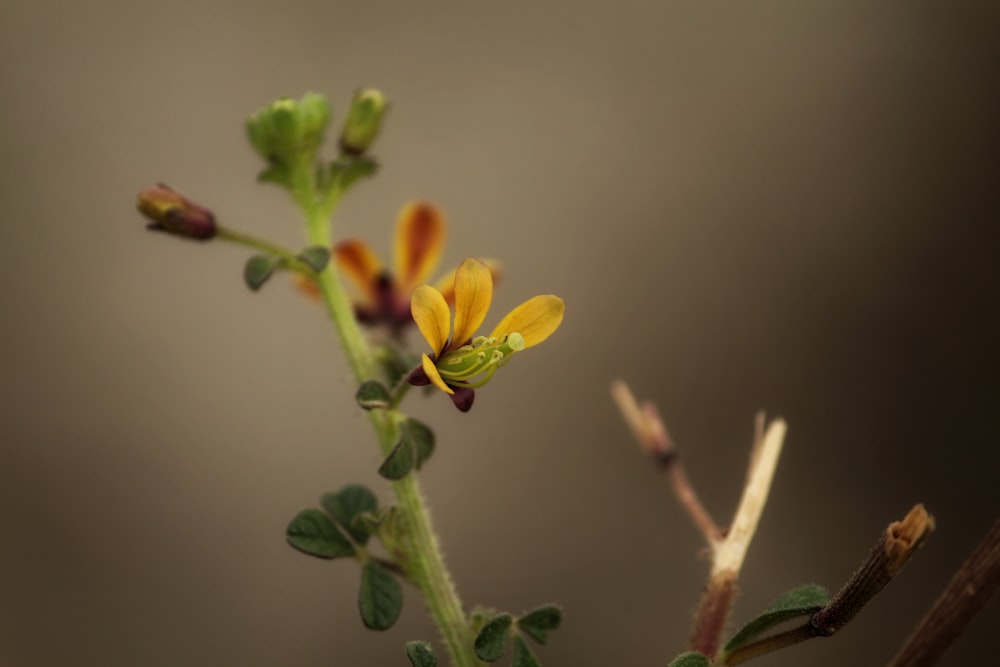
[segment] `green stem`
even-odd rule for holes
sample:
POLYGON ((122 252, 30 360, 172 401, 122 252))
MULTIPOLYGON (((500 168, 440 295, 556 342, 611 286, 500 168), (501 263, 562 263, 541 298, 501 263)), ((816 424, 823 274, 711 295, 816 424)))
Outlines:
MULTIPOLYGON (((398 505, 407 516, 408 544, 411 550, 403 564, 409 579, 423 594, 432 616, 457 667, 476 667, 483 665, 474 654, 474 638, 460 600, 446 568, 441 550, 431 525, 429 513, 415 474, 411 474, 391 484, 398 505)), ((322 298, 340 338, 357 383, 379 378, 375 357, 356 320, 351 303, 331 263, 315 277, 322 298)), ((331 245, 330 215, 339 197, 327 197, 323 200, 318 199, 308 171, 299 172, 293 195, 307 219, 308 244, 326 247, 331 245)), ((395 443, 397 430, 390 410, 373 410, 368 412, 373 425, 382 455, 388 455, 395 443)))
POLYGON ((315 275, 314 270, 296 256, 295 252, 266 240, 255 237, 217 224, 216 238, 221 239, 266 252, 284 259, 288 262, 288 267, 311 276, 315 275))

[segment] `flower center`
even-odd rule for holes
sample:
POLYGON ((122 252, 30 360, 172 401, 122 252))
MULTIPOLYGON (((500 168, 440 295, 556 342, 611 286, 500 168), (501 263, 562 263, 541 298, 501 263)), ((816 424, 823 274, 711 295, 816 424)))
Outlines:
POLYGON ((471 387, 479 387, 486 383, 497 369, 509 361, 514 352, 523 350, 525 346, 524 338, 520 333, 515 332, 498 337, 488 337, 482 336, 474 338, 469 345, 465 345, 444 355, 435 364, 445 382, 459 382, 471 387), (479 381, 474 383, 470 381, 485 373, 486 375, 479 381))

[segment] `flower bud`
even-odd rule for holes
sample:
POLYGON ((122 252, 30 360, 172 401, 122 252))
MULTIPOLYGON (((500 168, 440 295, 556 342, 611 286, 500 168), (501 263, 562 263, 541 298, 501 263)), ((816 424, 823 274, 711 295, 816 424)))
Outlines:
POLYGON ((342 129, 340 139, 340 147, 344 152, 354 155, 362 155, 369 149, 379 133, 388 104, 384 96, 380 91, 373 89, 364 89, 357 92, 353 99, 342 129))
POLYGON ((149 219, 148 229, 164 231, 180 236, 201 240, 207 240, 215 236, 217 232, 214 215, 211 211, 192 202, 164 184, 159 184, 142 190, 137 199, 137 209, 149 219))
POLYGON ((303 152, 316 151, 323 142, 325 131, 330 121, 330 109, 326 98, 317 93, 307 93, 299 100, 281 98, 251 115, 246 122, 247 136, 255 150, 270 163, 291 164, 303 152))

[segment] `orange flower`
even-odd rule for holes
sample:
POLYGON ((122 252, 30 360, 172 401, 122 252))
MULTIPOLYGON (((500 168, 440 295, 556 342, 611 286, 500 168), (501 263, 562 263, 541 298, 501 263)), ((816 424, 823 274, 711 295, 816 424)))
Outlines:
MULTIPOLYGON (((426 282, 439 263, 446 235, 446 225, 444 215, 438 207, 426 201, 415 201, 406 204, 399 213, 395 234, 393 271, 387 270, 368 244, 358 239, 347 239, 334 246, 332 254, 333 261, 358 289, 360 296, 354 302, 355 312, 360 322, 373 325, 384 324, 396 333, 413 322, 410 307, 410 297, 416 287, 426 282)), ((455 275, 453 270, 435 284, 448 303, 454 302, 454 285, 455 275)), ((298 277, 300 287, 312 295, 318 295, 315 285, 308 277, 298 277)), ((494 279, 499 279, 501 264, 493 260, 485 260, 494 279)))

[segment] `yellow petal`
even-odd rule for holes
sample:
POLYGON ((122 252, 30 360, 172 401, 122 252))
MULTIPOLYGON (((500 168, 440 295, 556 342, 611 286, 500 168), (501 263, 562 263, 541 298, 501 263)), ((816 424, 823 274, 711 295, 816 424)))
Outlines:
POLYGON ((433 362, 427 354, 422 354, 422 367, 425 374, 432 384, 451 396, 455 393, 443 380, 433 362))
POLYGON ((377 300, 377 280, 382 268, 381 262, 365 242, 355 239, 348 239, 337 244, 333 251, 333 259, 337 267, 355 283, 373 305, 377 300))
MULTIPOLYGON (((434 285, 444 296, 447 303, 454 304, 455 292, 454 288, 456 269, 452 269, 441 278, 434 285)), ((498 260, 490 258, 482 258, 481 260, 489 269, 492 275, 494 287, 499 281, 503 272, 503 264, 498 260)))
POLYGON ((540 343, 550 336, 561 324, 564 312, 564 303, 562 299, 553 295, 544 295, 534 297, 518 306, 505 316, 490 335, 498 337, 507 334, 518 332, 523 336, 526 348, 540 343))
POLYGON ((440 260, 445 238, 445 222, 443 214, 440 209, 428 202, 416 201, 405 205, 398 216, 395 239, 394 257, 396 276, 403 294, 408 294, 413 287, 426 281, 440 260))
POLYGON ((464 344, 480 327, 489 309, 492 300, 493 280, 490 270, 483 262, 474 258, 468 258, 461 263, 456 271, 455 280, 455 312, 454 331, 449 349, 456 348, 464 344))
POLYGON ((411 312, 416 324, 436 355, 440 354, 448 340, 450 325, 450 312, 448 306, 440 292, 428 285, 421 285, 413 292, 411 300, 411 312))

